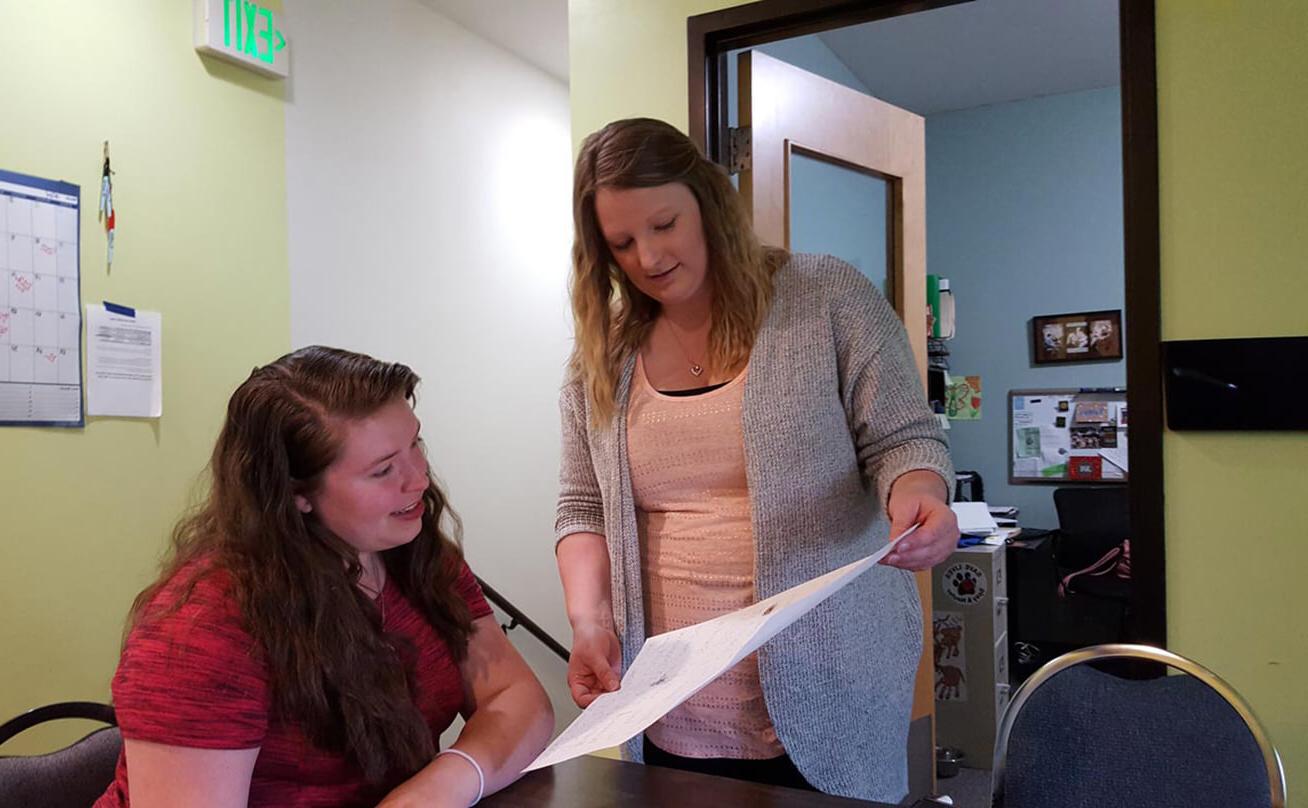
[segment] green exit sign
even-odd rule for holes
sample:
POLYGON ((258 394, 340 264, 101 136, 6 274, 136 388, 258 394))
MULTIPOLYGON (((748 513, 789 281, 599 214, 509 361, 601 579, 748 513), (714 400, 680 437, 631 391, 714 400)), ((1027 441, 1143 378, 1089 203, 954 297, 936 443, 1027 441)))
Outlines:
POLYGON ((289 75, 289 53, 285 36, 280 27, 280 13, 251 0, 194 0, 194 24, 195 46, 198 51, 223 58, 269 76, 284 78, 289 75))

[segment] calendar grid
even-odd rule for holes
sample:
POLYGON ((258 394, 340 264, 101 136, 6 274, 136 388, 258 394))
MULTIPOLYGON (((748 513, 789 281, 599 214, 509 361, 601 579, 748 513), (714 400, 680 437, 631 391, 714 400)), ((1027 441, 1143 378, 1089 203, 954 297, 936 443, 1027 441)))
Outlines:
POLYGON ((80 267, 80 189, 77 185, 0 170, 0 289, 0 425, 83 427, 80 267))

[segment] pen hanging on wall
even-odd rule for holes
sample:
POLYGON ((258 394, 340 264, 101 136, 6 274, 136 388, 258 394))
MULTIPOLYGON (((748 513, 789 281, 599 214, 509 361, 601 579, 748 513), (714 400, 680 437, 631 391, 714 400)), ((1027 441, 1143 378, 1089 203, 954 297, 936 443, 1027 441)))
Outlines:
POLYGON ((113 261, 116 224, 116 219, 113 201, 112 176, 108 141, 104 141, 103 150, 103 165, 99 207, 98 220, 103 222, 107 239, 107 257, 106 270, 111 271, 113 261))

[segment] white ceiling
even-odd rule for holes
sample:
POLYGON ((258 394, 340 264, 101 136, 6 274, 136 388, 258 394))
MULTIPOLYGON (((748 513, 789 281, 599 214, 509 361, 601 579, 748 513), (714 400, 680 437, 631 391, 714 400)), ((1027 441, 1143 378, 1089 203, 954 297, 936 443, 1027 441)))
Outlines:
MULTIPOLYGON (((1120 78, 1116 0, 975 0, 948 7, 837 30, 817 35, 874 94, 890 102, 923 114, 1116 85, 1120 78)), ((568 77, 568 0, 418 0, 429 7, 567 83, 568 77)))
POLYGON ((568 82, 568 0, 417 0, 453 20, 474 33, 511 52, 564 82, 568 82))
POLYGON ((966 3, 822 33, 817 35, 877 97, 923 115, 1033 97, 1118 85, 1120 79, 1117 0, 976 0, 966 3))

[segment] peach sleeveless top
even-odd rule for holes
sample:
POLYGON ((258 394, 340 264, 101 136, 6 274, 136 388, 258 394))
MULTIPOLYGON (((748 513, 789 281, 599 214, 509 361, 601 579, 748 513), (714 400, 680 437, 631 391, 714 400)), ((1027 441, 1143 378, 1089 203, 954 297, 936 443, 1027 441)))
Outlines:
MULTIPOLYGON (((754 603, 755 552, 741 422, 745 370, 723 387, 694 396, 668 396, 655 391, 645 376, 643 362, 637 360, 628 412, 628 452, 639 536, 647 637, 700 622, 754 603)), ((765 705, 755 654, 748 657, 647 730, 648 738, 661 749, 680 756, 767 759, 784 754, 765 705)))

